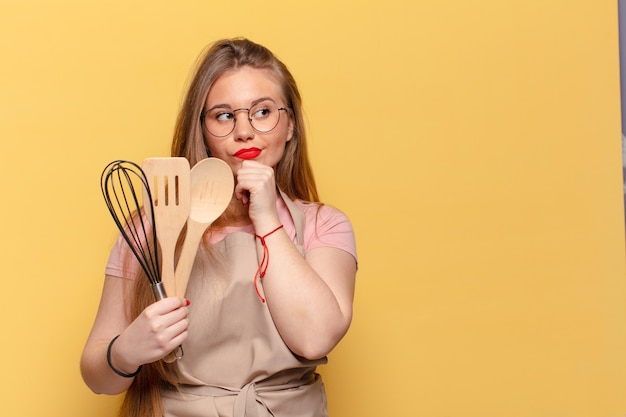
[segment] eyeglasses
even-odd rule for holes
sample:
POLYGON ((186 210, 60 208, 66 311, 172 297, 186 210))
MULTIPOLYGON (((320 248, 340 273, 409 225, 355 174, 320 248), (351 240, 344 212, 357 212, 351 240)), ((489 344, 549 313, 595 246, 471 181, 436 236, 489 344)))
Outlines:
POLYGON ((263 102, 248 108, 240 108, 232 110, 223 108, 214 108, 207 111, 203 110, 201 114, 201 119, 210 134, 217 137, 225 137, 232 133, 235 127, 236 121, 235 113, 241 111, 246 111, 248 114, 248 120, 255 131, 265 133, 272 131, 278 125, 280 118, 280 111, 287 111, 288 109, 284 107, 278 107, 275 103, 269 102, 263 102))

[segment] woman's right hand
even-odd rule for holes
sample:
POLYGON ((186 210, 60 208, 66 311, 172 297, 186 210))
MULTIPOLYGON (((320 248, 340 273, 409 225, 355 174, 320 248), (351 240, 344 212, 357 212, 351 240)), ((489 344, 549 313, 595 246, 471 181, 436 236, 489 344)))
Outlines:
POLYGON ((142 365, 160 360, 171 353, 187 339, 189 322, 188 317, 188 300, 169 296, 150 305, 122 332, 111 348, 111 360, 115 368, 125 373, 133 373, 142 365))

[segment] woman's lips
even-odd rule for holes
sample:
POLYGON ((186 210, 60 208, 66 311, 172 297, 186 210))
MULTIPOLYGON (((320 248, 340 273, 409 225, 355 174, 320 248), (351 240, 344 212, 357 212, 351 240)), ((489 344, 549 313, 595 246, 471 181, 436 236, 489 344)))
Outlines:
POLYGON ((258 157, 261 152, 261 150, 257 148, 247 148, 245 149, 241 149, 237 151, 234 155, 235 157, 246 160, 251 159, 258 157))

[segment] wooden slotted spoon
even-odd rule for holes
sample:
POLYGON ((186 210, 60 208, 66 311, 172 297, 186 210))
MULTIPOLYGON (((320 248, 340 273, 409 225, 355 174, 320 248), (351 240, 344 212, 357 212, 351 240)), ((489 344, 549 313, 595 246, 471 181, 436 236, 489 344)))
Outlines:
POLYGON ((190 167, 187 159, 180 157, 171 157, 167 158, 148 158, 143 161, 142 168, 148 180, 152 198, 154 214, 156 225, 157 238, 161 251, 162 266, 161 271, 163 284, 167 295, 171 296, 176 294, 174 260, 176 244, 181 231, 189 215, 190 209, 190 167))
POLYGON ((191 170, 191 200, 189 216, 187 222, 187 232, 175 273, 176 286, 176 293, 178 297, 184 298, 187 285, 199 244, 205 231, 224 211, 231 201, 234 190, 234 177, 229 165, 221 159, 210 157, 198 162, 191 170))

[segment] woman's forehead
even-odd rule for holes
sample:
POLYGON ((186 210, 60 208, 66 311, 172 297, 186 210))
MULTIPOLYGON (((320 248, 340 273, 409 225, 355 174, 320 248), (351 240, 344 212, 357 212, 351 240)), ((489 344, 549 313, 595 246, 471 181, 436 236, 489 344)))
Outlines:
POLYGON ((262 69, 246 66, 239 68, 230 70, 224 73, 217 78, 210 89, 207 98, 207 104, 215 105, 221 103, 227 104, 248 105, 248 103, 263 97, 269 97, 276 101, 283 100, 283 92, 281 83, 275 73, 269 69, 262 69))

